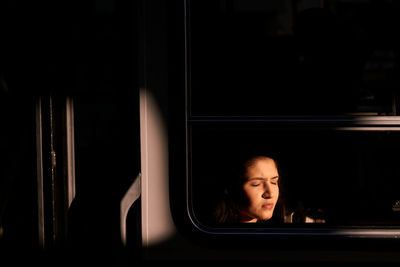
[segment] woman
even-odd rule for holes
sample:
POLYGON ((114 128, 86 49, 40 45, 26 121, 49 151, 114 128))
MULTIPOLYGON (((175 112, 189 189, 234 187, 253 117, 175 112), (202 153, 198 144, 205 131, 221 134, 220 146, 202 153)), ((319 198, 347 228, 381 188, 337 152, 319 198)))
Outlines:
POLYGON ((237 174, 230 178, 229 183, 224 192, 224 196, 221 202, 217 207, 215 214, 218 223, 249 223, 269 221, 273 219, 282 219, 283 213, 282 196, 280 196, 280 178, 277 161, 270 157, 258 155, 247 158, 241 165, 237 174))

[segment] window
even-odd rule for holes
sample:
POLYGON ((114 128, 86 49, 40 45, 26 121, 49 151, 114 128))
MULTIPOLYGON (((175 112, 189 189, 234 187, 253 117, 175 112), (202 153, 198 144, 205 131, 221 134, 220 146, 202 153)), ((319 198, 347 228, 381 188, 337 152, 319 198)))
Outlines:
MULTIPOLYGON (((312 212, 319 212, 322 219, 330 226, 399 226, 400 220, 398 185, 398 176, 400 172, 397 153, 400 143, 400 131, 382 130, 380 126, 366 130, 349 127, 332 127, 320 122, 320 126, 292 126, 286 122, 248 122, 244 123, 197 123, 192 128, 192 166, 191 170, 193 209, 194 216, 202 223, 220 230, 221 225, 215 223, 212 212, 223 189, 229 179, 234 179, 232 171, 242 154, 249 152, 274 156, 279 162, 283 187, 282 194, 285 198, 288 215, 293 212, 298 216, 312 216, 312 212)), ((305 217, 302 221, 291 220, 292 223, 300 222, 305 223, 305 217)))
POLYGON ((364 115, 397 115, 398 64, 398 47, 396 41, 396 29, 399 23, 398 13, 399 5, 391 2, 357 1, 221 1, 190 2, 190 58, 191 76, 190 91, 191 115, 195 116, 208 115, 345 115, 349 114, 364 115))
POLYGON ((221 0, 217 1, 188 1, 187 54, 188 66, 187 101, 189 213, 199 228, 212 233, 258 231, 261 227, 267 233, 278 231, 297 233, 309 228, 318 233, 348 233, 352 230, 393 229, 377 233, 395 236, 400 226, 400 195, 397 191, 400 159, 396 152, 400 144, 398 109, 399 78, 397 34, 399 5, 393 2, 358 1, 263 1, 221 0), (284 200, 283 221, 261 224, 223 224, 216 222, 214 212, 241 157, 247 153, 272 156, 279 162, 281 196, 284 200))

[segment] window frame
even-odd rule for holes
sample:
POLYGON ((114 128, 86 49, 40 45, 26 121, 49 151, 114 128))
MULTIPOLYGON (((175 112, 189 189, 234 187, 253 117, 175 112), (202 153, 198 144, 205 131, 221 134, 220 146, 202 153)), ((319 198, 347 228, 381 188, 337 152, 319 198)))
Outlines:
POLYGON ((204 225, 196 216, 193 209, 192 166, 192 137, 191 133, 193 125, 200 125, 206 123, 224 124, 247 123, 271 125, 279 127, 283 125, 302 128, 313 127, 323 127, 333 129, 340 131, 400 131, 400 116, 365 116, 361 115, 345 116, 336 116, 332 117, 326 116, 196 116, 191 114, 191 61, 190 4, 190 0, 185 0, 185 8, 184 65, 184 74, 185 78, 184 91, 184 106, 185 110, 184 114, 185 148, 185 160, 186 168, 185 175, 186 193, 185 197, 187 220, 197 231, 208 236, 237 236, 254 237, 254 235, 276 237, 310 237, 355 239, 386 239, 394 240, 399 238, 400 234, 400 225, 395 227, 369 225, 363 226, 329 226, 310 224, 298 225, 290 227, 275 227, 259 225, 245 225, 238 227, 216 227, 204 225))

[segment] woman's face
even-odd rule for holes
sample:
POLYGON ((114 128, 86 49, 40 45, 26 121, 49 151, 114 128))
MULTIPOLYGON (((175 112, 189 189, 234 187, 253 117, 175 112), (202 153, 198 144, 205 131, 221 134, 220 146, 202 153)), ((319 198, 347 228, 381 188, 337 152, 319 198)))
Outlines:
POLYGON ((275 162, 270 158, 259 158, 251 165, 246 170, 243 188, 247 201, 247 205, 243 205, 240 211, 241 215, 241 222, 255 222, 258 220, 267 220, 271 218, 279 196, 279 188, 278 184, 279 174, 275 162))

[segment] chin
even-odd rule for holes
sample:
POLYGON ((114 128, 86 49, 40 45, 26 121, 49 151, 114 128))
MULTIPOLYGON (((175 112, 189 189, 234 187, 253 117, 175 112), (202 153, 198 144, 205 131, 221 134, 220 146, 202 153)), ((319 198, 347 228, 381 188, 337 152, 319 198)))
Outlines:
POLYGON ((272 214, 268 214, 268 215, 261 216, 260 219, 263 220, 268 220, 272 218, 272 214))

